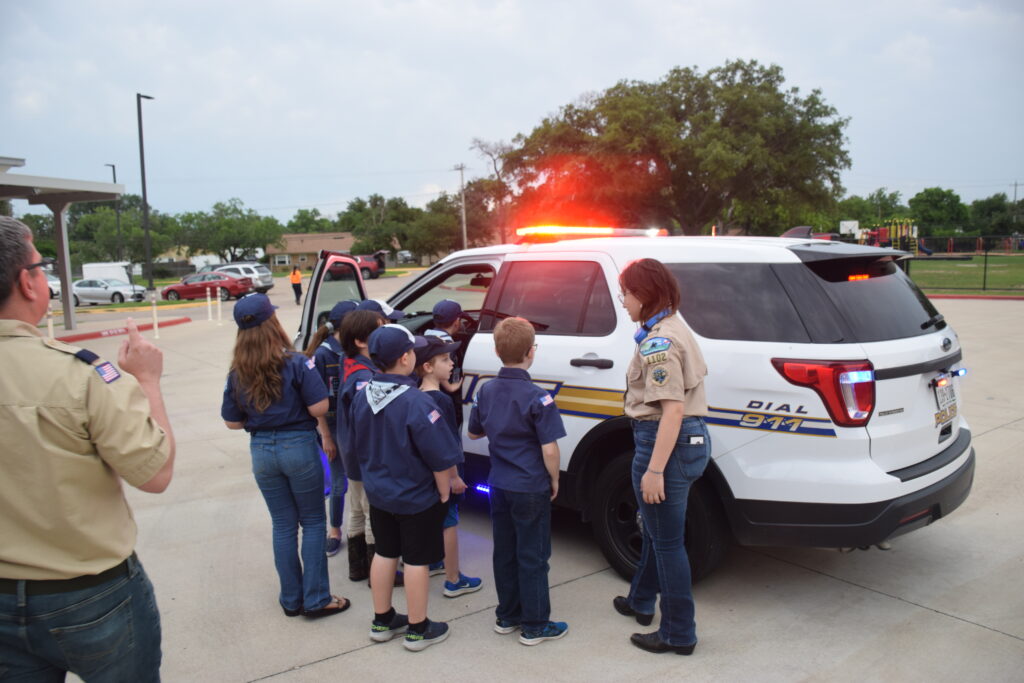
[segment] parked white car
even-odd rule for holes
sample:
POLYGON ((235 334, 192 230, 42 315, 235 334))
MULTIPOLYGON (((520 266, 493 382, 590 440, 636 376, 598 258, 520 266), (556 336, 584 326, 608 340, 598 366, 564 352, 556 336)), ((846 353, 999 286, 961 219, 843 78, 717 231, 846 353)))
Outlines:
POLYGON ((145 294, 145 288, 114 278, 105 278, 101 279, 86 279, 75 281, 72 285, 74 304, 78 306, 85 303, 91 304, 121 303, 125 301, 143 301, 145 294))
POLYGON ((55 274, 47 272, 46 275, 48 281, 50 296, 51 299, 60 298, 62 289, 60 279, 55 274))

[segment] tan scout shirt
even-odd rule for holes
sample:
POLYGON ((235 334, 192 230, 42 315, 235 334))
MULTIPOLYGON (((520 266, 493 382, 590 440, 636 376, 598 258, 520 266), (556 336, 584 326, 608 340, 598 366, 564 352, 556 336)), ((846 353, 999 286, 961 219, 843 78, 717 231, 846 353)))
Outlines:
POLYGON ((35 327, 16 320, 0 320, 0 577, 12 579, 60 579, 101 572, 120 563, 132 553, 136 539, 136 525, 122 490, 121 477, 134 487, 146 483, 160 470, 169 457, 169 441, 161 428, 150 417, 149 403, 134 377, 124 373, 108 383, 96 369, 73 355, 79 348, 43 339, 35 327))
POLYGON ((659 402, 664 399, 683 401, 685 416, 706 416, 708 412, 704 381, 707 370, 701 351, 692 334, 676 313, 656 323, 645 340, 638 346, 627 372, 627 389, 624 401, 625 414, 629 417, 642 420, 655 420, 661 418, 662 410, 659 402))

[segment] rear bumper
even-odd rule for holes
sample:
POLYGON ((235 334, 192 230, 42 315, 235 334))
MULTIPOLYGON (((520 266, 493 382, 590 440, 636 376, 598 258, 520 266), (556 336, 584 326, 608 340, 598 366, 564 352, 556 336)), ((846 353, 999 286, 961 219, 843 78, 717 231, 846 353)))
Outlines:
POLYGON ((723 501, 737 540, 743 545, 763 545, 827 547, 869 546, 927 525, 955 510, 967 497, 972 487, 975 464, 975 453, 972 446, 967 461, 947 477, 921 490, 895 499, 871 503, 850 505, 744 500, 723 501))

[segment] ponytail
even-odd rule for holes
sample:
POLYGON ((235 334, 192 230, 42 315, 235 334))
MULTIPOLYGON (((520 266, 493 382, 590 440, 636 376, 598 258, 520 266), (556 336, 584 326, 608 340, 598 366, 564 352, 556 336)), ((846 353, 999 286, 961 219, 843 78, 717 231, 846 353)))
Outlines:
POLYGON ((315 333, 311 339, 309 344, 303 352, 304 355, 311 359, 315 354, 316 350, 335 330, 334 326, 330 321, 326 321, 315 333))

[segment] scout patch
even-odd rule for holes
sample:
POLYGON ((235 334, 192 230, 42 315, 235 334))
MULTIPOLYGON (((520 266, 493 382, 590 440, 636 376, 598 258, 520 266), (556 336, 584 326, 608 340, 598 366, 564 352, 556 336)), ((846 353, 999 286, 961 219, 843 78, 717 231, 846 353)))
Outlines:
POLYGON ((311 370, 315 368, 315 359, 311 358, 306 361, 306 367, 311 370))
POLYGON ((667 353, 663 351, 661 352, 657 352, 644 358, 645 363, 649 365, 657 364, 665 362, 668 358, 667 353))
POLYGON ((659 386, 663 386, 666 382, 668 378, 668 371, 663 367, 656 367, 652 372, 651 376, 654 383, 659 386))
POLYGON ((552 404, 553 400, 550 394, 545 393, 540 399, 540 401, 543 406, 547 406, 552 404))
POLYGON ((109 384, 121 377, 119 373, 110 362, 104 362, 99 365, 93 367, 103 380, 105 382, 109 384))
POLYGON ((640 348, 640 354, 645 357, 654 354, 667 351, 671 345, 671 341, 664 337, 654 337, 644 341, 640 348))
POLYGON ((429 413, 428 418, 432 425, 434 423, 441 417, 438 410, 434 410, 429 413))

